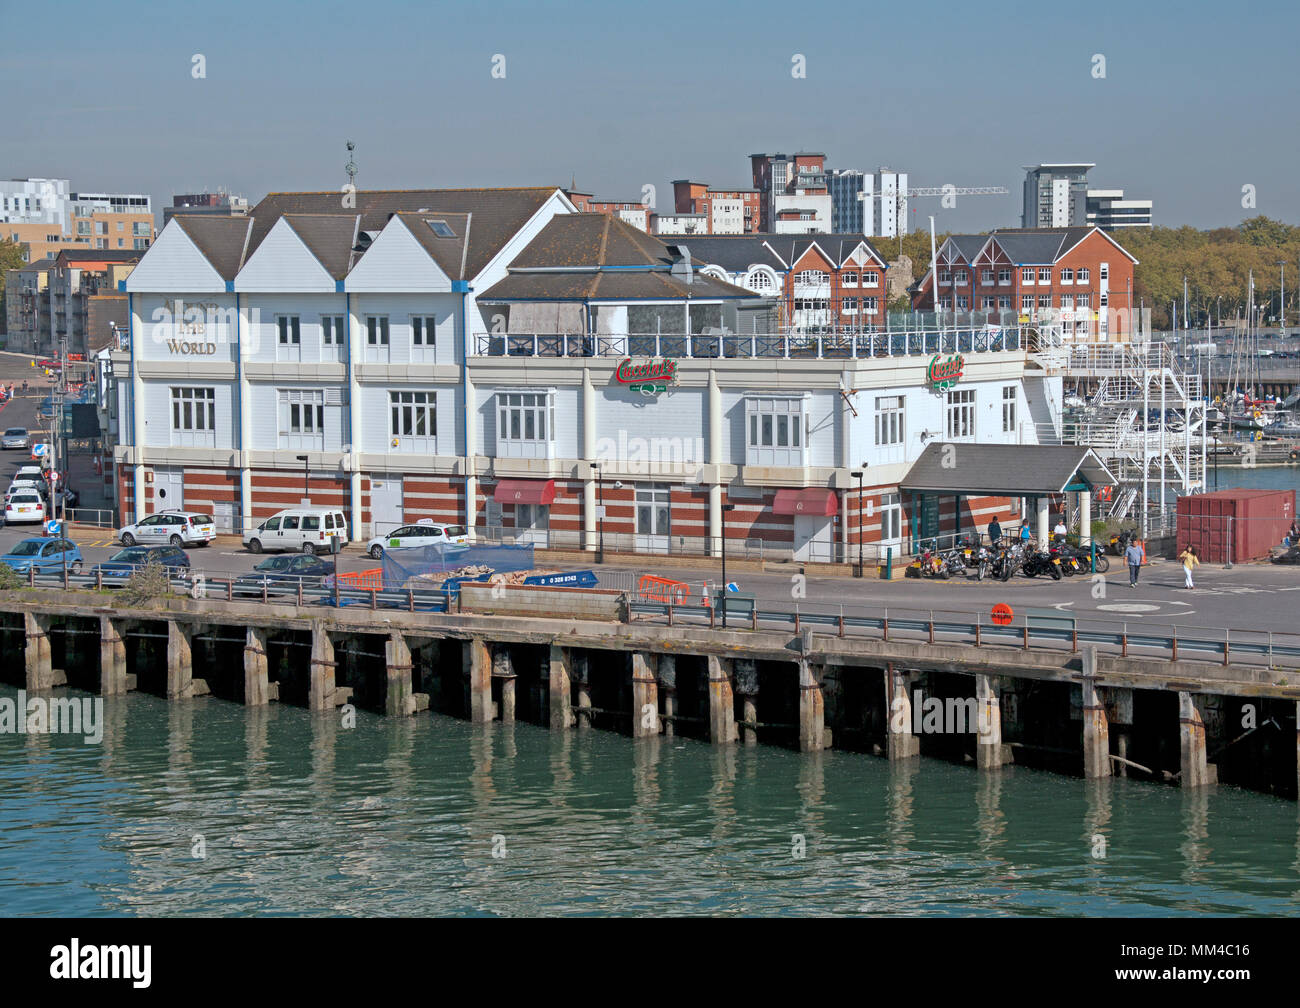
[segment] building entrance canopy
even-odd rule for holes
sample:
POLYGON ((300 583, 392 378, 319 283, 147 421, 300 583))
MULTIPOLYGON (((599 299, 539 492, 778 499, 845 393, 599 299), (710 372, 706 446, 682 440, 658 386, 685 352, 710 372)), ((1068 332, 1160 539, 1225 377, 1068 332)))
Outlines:
MULTIPOLYGON (((961 497, 993 497, 1028 498, 1039 502, 1038 533, 1041 542, 1046 539, 1046 498, 1067 493, 1080 493, 1084 502, 1094 489, 1114 484, 1115 478, 1092 449, 1085 446, 1007 445, 937 442, 929 445, 900 482, 900 492, 912 496, 911 536, 914 552, 922 539, 939 537, 938 501, 943 495, 952 496, 955 504, 954 540, 961 538, 961 497)), ((1081 533, 1090 531, 1082 527, 1090 509, 1084 506, 1081 533)))

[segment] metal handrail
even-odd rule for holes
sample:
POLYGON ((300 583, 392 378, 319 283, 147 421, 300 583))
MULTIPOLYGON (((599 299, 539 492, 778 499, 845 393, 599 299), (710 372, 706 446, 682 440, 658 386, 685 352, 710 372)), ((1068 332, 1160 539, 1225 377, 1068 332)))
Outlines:
MULTIPOLYGON (((900 634, 917 634, 937 643, 972 644, 979 646, 990 641, 1014 642, 1024 649, 1043 648, 1045 642, 1068 643, 1071 652, 1088 643, 1105 652, 1127 656, 1132 649, 1155 650, 1172 662, 1196 653, 1219 665, 1230 665, 1234 655, 1266 659, 1268 667, 1278 667, 1280 659, 1294 659, 1286 668, 1300 668, 1300 633, 1227 627, 1216 631, 1198 630, 1196 636, 1180 633, 1176 626, 1147 628, 1130 633, 1128 622, 1088 616, 1088 625, 1080 627, 1077 618, 1066 614, 1048 617, 1025 612, 1006 626, 991 624, 977 613, 904 607, 841 605, 835 608, 775 608, 773 600, 755 599, 750 621, 754 630, 764 623, 798 631, 801 625, 832 627, 843 637, 851 631, 866 631, 861 636, 888 641, 900 634)), ((298 607, 343 605, 446 613, 449 609, 449 592, 395 588, 367 589, 344 588, 335 583, 332 587, 300 585, 282 595, 270 590, 247 596, 260 602, 292 605, 298 607)), ((662 617, 672 624, 714 625, 714 607, 700 604, 678 606, 641 600, 629 591, 629 613, 641 617, 662 617)), ((218 578, 191 570, 186 576, 170 578, 172 588, 190 594, 198 583, 204 586, 203 597, 234 599, 233 586, 240 576, 224 572, 218 578)), ((32 569, 26 578, 29 587, 66 589, 79 588, 102 589, 107 585, 102 573, 95 575, 57 571, 39 574, 32 569)), ((115 584, 126 580, 117 575, 108 581, 115 584)))

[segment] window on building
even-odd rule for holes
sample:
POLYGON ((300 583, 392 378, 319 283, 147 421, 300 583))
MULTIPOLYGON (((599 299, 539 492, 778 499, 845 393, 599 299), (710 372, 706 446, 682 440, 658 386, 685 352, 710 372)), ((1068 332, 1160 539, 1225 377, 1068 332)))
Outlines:
POLYGON ((968 272, 964 269, 958 269, 954 275, 956 283, 963 284, 967 283, 968 279, 968 272))
POLYGON ((1064 294, 1060 296, 1060 305, 1063 310, 1072 310, 1074 306, 1074 299, 1073 295, 1064 294))
POLYGON ((1079 268, 1076 273, 1076 281, 1079 283, 1088 283, 1090 279, 1090 270, 1087 268, 1079 268))
POLYGON ((95 222, 94 226, 96 235, 107 235, 108 231, 107 222, 95 222))
POLYGON ((1018 392, 1017 386, 1009 385, 1002 388, 1002 432, 1007 433, 1014 433, 1017 428, 1017 414, 1018 392))
POLYGON ((1062 283, 1073 283, 1073 270, 1070 268, 1063 268, 1060 272, 1060 279, 1062 283))
POLYGON ((775 284, 770 274, 764 271, 755 271, 749 275, 746 285, 750 289, 757 292, 771 291, 775 288, 775 284))
POLYGON ((1011 295, 1000 295, 998 298, 998 307, 1002 309, 1007 309, 1011 307, 1011 295))
POLYGON ((214 447, 216 427, 215 408, 215 387, 171 387, 172 417, 172 433, 175 444, 180 447, 214 447))
POLYGON ((859 277, 857 271, 846 271, 841 274, 841 283, 845 286, 857 286, 859 282, 859 277))
POLYGON ((115 223, 117 223, 117 232, 124 232, 125 228, 125 222, 119 221, 115 223))
POLYGON ((1038 307, 1041 309, 1050 308, 1052 305, 1052 295, 1048 294, 1043 294, 1038 296, 1038 307))
POLYGON ((1035 281, 1035 270, 1032 268, 1022 269, 1022 283, 1027 284, 1033 284, 1035 281))
POLYGON ((150 240, 146 238, 137 238, 133 240, 133 248, 136 250, 147 250, 150 244, 150 240))
POLYGON ((82 220, 77 222, 77 234, 87 236, 92 233, 91 222, 82 220))
POLYGON ((1099 266, 1099 279, 1103 281, 1108 280, 1108 263, 1101 263, 1099 266))
POLYGON ((900 445, 904 442, 905 430, 904 396, 875 397, 875 442, 876 446, 900 445))
POLYGON ((991 296, 983 296, 981 299, 982 310, 992 310, 995 306, 995 298, 991 296))
POLYGON ((370 347, 389 347, 389 317, 385 316, 367 316, 367 342, 370 347))
POLYGON ((509 457, 550 457, 554 435, 554 394, 549 391, 536 392, 500 392, 496 394, 498 422, 496 434, 498 452, 509 457))
POLYGON ((300 316, 277 316, 278 342, 280 346, 299 346, 301 342, 300 335, 300 316))
POLYGON ((431 391, 390 391, 391 437, 399 441, 402 447, 419 451, 433 453, 436 441, 436 393, 431 391))
POLYGON ((1038 279, 1039 283, 1050 283, 1051 279, 1051 267, 1040 267, 1038 271, 1038 279))
POLYGON ((993 269, 983 269, 981 272, 981 283, 992 283, 994 279, 993 269))
POLYGON ((856 314, 858 310, 858 299, 855 297, 847 297, 842 299, 841 306, 842 312, 848 314, 856 314))
POLYGON ((1021 309, 1027 311, 1033 309, 1034 305, 1034 295, 1021 295, 1021 309))
POLYGON ((152 226, 147 222, 135 222, 133 225, 133 235, 148 237, 151 235, 152 226))
POLYGON ((1087 309, 1091 308, 1091 293, 1077 294, 1076 301, 1076 307, 1083 309, 1087 309))
POLYGON ((1108 291, 1101 291, 1099 295, 1099 307, 1108 307, 1108 291))
POLYGON ((946 393, 945 432, 947 441, 967 441, 975 439, 975 390, 970 389, 953 390, 946 393))
POLYGON ((880 274, 876 271, 865 271, 862 275, 862 281, 864 286, 874 286, 879 284, 880 280, 880 274))
POLYGON ((431 316, 414 316, 411 318, 412 342, 413 347, 424 347, 432 349, 435 345, 436 333, 436 318, 431 316))
POLYGON ((746 398, 747 464, 798 467, 805 465, 806 433, 805 401, 802 397, 753 396, 746 398))
POLYGON ((796 274, 796 283, 804 285, 822 285, 829 283, 829 276, 826 272, 814 270, 804 270, 796 274))
POLYGON ((946 284, 952 282, 952 272, 949 270, 940 270, 939 277, 940 283, 946 284))
POLYGON ((942 298, 939 302, 939 307, 941 311, 951 311, 953 302, 951 298, 942 298))
POLYGON ((279 402, 280 446, 288 448, 323 450, 324 442, 325 395, 322 389, 283 389, 278 392, 279 402))
POLYGON ((1011 270, 1009 269, 1000 269, 998 272, 998 284, 1011 284, 1011 270))
POLYGON ((959 295, 956 297, 957 307, 957 311, 969 311, 969 297, 966 295, 959 295))
POLYGON ((106 238, 95 238, 95 248, 98 249, 104 250, 108 247, 106 238))
POLYGON ((322 336, 322 345, 326 347, 341 348, 346 344, 346 333, 345 316, 341 315, 320 316, 322 336))
POLYGON ((901 538, 901 497, 898 492, 881 494, 879 512, 881 521, 880 540, 884 545, 898 542, 901 538))

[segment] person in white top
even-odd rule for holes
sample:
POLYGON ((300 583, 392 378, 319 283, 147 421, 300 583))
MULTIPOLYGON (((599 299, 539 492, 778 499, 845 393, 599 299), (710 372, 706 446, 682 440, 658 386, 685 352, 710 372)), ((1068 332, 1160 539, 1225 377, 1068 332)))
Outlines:
POLYGON ((1062 517, 1058 522, 1053 531, 1053 538, 1057 541, 1063 541, 1067 533, 1067 529, 1062 517))

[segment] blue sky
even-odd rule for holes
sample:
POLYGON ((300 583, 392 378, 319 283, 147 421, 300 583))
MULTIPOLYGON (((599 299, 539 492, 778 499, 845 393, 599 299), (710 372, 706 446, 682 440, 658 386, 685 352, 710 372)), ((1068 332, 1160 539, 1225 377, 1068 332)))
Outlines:
MULTIPOLYGON (((72 2, 51 7, 31 32, 0 32, 0 85, 9 99, 0 133, 0 174, 69 177, 77 190, 148 191, 161 209, 174 193, 222 186, 255 200, 274 189, 337 189, 346 181, 344 140, 356 141, 361 188, 570 183, 609 198, 639 198, 644 184, 656 185, 659 210, 671 210, 671 179, 688 177, 723 185, 750 185, 748 154, 759 151, 825 150, 831 167, 906 169, 913 185, 1006 185, 1008 197, 969 197, 944 210, 937 199, 913 201, 917 224, 933 212, 940 230, 1017 225, 1024 165, 1044 161, 1095 161, 1091 183, 1154 199, 1158 224, 1220 227, 1260 213, 1300 224, 1300 149, 1295 62, 1300 26, 1296 5, 1270 1, 1243 8, 1200 2, 912 4, 748 2, 423 4, 375 0, 368 3, 153 3, 119 0, 111 4, 72 2), (1256 187, 1257 209, 1240 206, 1246 183, 1256 187), (806 57, 806 78, 791 77, 793 55, 806 57), (505 79, 491 77, 493 55, 505 55, 505 79), (195 53, 206 58, 206 78, 190 76, 195 53), (1093 77, 1094 53, 1106 56, 1106 78, 1093 77)), ((4 24, 30 23, 33 8, 0 0, 4 24)))

